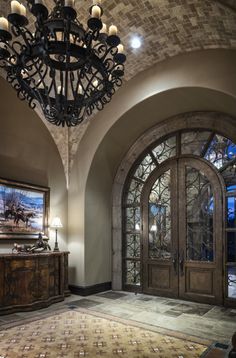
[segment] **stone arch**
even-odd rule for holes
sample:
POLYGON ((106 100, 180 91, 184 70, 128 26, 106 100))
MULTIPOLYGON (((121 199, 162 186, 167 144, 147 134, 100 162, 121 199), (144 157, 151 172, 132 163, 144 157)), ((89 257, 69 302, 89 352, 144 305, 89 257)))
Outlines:
POLYGON ((235 83, 235 52, 212 50, 178 56, 139 74, 125 85, 114 97, 113 101, 101 112, 96 116, 87 129, 79 145, 78 151, 75 156, 70 178, 69 199, 69 249, 71 253, 70 257, 72 265, 79 261, 78 271, 71 276, 72 283, 87 286, 99 283, 111 281, 112 262, 111 231, 112 222, 111 217, 111 208, 112 186, 118 167, 129 148, 145 131, 166 119, 182 113, 197 111, 215 111, 236 115, 235 108, 236 87, 235 83), (94 254, 94 247, 96 247, 96 258, 94 254))

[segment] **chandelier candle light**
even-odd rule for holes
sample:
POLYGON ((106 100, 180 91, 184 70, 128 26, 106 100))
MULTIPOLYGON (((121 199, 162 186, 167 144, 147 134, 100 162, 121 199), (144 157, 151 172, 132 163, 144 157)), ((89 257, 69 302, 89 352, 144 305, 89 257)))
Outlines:
POLYGON ((74 0, 54 0, 55 5, 50 14, 43 0, 27 0, 27 7, 35 19, 35 29, 32 33, 28 28, 28 23, 26 7, 15 0, 11 2, 11 11, 7 18, 0 17, 0 67, 5 70, 7 80, 17 92, 18 97, 22 100, 27 100, 33 110, 38 102, 46 119, 53 124, 71 127, 79 124, 95 110, 102 110, 105 104, 110 101, 117 88, 121 86, 124 73, 124 64, 126 60, 123 46, 120 42, 117 27, 112 24, 109 28, 101 19, 103 12, 101 0, 94 0, 89 10, 90 14, 86 28, 78 21, 74 0))

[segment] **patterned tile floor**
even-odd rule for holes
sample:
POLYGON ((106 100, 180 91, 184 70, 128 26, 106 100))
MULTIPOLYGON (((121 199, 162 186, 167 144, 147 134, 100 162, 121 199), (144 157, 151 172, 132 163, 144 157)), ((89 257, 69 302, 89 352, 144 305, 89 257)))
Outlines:
POLYGON ((226 308, 184 301, 145 295, 122 292, 108 292, 90 296, 85 298, 80 296, 72 295, 68 297, 65 301, 53 305, 45 309, 32 312, 17 313, 0 316, 0 329, 6 327, 10 323, 23 321, 29 318, 40 318, 41 315, 48 312, 56 311, 66 305, 72 309, 77 307, 81 307, 93 311, 110 314, 117 317, 133 320, 145 324, 149 324, 171 330, 178 331, 185 334, 196 336, 200 338, 207 339, 224 344, 228 344, 233 333, 236 329, 236 309, 226 309, 226 308))
POLYGON ((89 358, 102 357, 109 358, 113 357, 140 358, 195 358, 204 357, 210 342, 205 340, 203 341, 195 338, 191 339, 176 334, 168 335, 158 332, 158 327, 145 328, 143 324, 123 319, 108 315, 77 307, 76 309, 68 309, 63 312, 57 312, 47 316, 40 320, 33 321, 23 325, 17 325, 9 329, 0 331, 0 358, 74 358, 85 357, 89 358))

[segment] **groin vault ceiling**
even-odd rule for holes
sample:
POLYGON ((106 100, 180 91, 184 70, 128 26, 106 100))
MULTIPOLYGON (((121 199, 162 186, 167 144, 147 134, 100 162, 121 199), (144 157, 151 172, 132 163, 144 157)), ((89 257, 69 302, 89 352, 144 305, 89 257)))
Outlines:
MULTIPOLYGON (((104 11, 103 20, 108 25, 112 23, 117 25, 120 36, 125 47, 127 56, 126 69, 124 81, 128 81, 137 74, 159 62, 180 54, 192 51, 217 48, 236 49, 236 4, 235 0, 103 0, 102 2, 104 11), (142 42, 142 46, 138 49, 132 49, 130 43, 133 35, 139 36, 142 42)), ((80 141, 88 126, 93 120, 91 117, 82 124, 74 128, 58 128, 44 121, 48 128, 57 145, 61 155, 67 177, 73 164, 73 159, 80 141)), ((78 19, 85 24, 88 17, 88 10, 93 0, 75 0, 78 19)), ((10 0, 0 0, 0 13, 6 16, 10 9, 10 0)), ((44 0, 45 4, 51 9, 54 2, 51 0, 44 0)), ((33 22, 32 16, 29 21, 33 22)), ((22 4, 27 2, 22 0, 22 4)))

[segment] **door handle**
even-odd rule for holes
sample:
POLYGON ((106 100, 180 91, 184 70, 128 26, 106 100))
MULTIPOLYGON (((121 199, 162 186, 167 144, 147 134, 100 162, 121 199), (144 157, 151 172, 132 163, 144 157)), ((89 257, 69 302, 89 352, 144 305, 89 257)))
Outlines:
POLYGON ((184 250, 182 254, 182 255, 179 261, 180 273, 183 277, 184 273, 184 250))
POLYGON ((173 257, 172 261, 174 269, 176 276, 178 273, 178 263, 177 256, 177 252, 176 252, 173 257))

